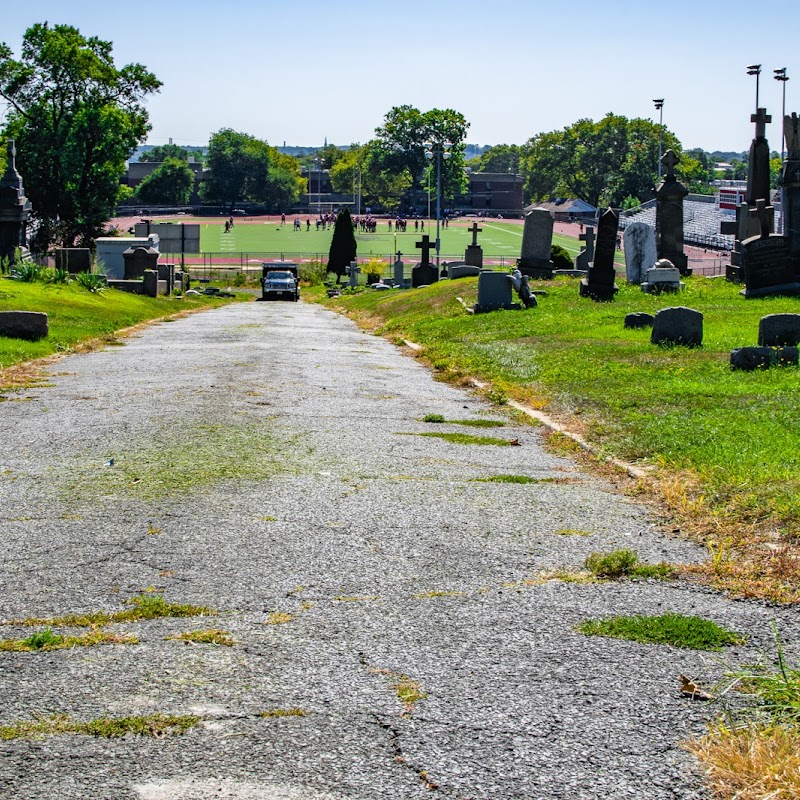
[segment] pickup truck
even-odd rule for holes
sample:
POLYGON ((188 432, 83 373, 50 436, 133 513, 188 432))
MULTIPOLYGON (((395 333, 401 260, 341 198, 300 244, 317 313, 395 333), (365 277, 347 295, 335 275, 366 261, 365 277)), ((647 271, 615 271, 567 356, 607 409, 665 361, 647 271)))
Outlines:
POLYGON ((262 268, 262 293, 261 300, 286 300, 297 301, 299 297, 299 291, 298 268, 296 264, 284 263, 263 263, 262 268))

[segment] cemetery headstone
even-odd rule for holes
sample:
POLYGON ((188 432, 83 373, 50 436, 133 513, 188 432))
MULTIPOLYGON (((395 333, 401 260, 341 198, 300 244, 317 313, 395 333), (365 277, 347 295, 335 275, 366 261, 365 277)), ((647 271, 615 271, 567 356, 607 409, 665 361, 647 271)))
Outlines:
POLYGON ((422 257, 420 262, 412 268, 412 288, 416 288, 437 282, 439 277, 437 269, 430 261, 430 252, 435 248, 435 244, 431 242, 429 236, 425 233, 420 241, 416 243, 416 247, 422 250, 422 257))
POLYGON ((87 248, 56 248, 54 252, 55 268, 62 269, 72 274, 85 273, 91 272, 91 251, 87 248))
POLYGON ((786 138, 787 158, 783 165, 781 176, 783 233, 789 240, 789 254, 795 273, 796 279, 800 279, 800 120, 796 112, 784 118, 784 134, 786 138))
POLYGON ((597 230, 597 236, 594 246, 593 260, 590 264, 586 277, 581 279, 579 290, 580 296, 589 297, 597 301, 611 301, 618 289, 615 283, 615 269, 614 262, 618 232, 618 218, 615 212, 609 208, 600 218, 597 230))
POLYGON ((759 346, 775 347, 780 346, 795 346, 800 344, 800 314, 788 313, 769 314, 761 318, 759 323, 758 342, 759 346))
POLYGON ((22 179, 16 168, 16 150, 14 140, 8 140, 7 151, 7 164, 5 172, 0 180, 0 258, 5 259, 10 263, 14 261, 17 249, 27 248, 27 226, 32 207, 30 201, 25 197, 22 179))
MULTIPOLYGON (((478 226, 477 221, 467 230, 473 235, 472 243, 466 247, 464 260, 465 264, 480 268, 483 267, 483 252, 482 248, 477 241, 477 236, 483 229, 478 226)), ((454 276, 448 271, 449 277, 451 278, 454 276)))
MULTIPOLYGON (((744 202, 737 207, 735 221, 722 221, 720 230, 722 234, 734 235, 735 241, 730 263, 726 268, 726 279, 738 283, 743 279, 742 262, 742 242, 761 233, 761 221, 755 217, 757 200, 762 200, 768 205, 770 193, 769 147, 765 136, 767 123, 771 122, 771 116, 767 114, 765 108, 758 108, 756 113, 751 116, 751 120, 756 126, 754 138, 751 143, 748 166, 747 188, 744 202)), ((774 209, 767 205, 768 212, 772 217, 769 233, 774 232, 774 209)))
POLYGON ((478 279, 478 299, 474 309, 474 313, 482 313, 504 309, 509 310, 521 309, 520 304, 512 302, 512 285, 509 274, 500 272, 482 271, 478 279))
POLYGON ((767 369, 774 366, 797 366, 800 352, 797 347, 775 347, 761 346, 757 347, 745 347, 732 350, 730 356, 730 365, 733 370, 752 371, 759 369, 767 369))
POLYGON ((788 237, 771 233, 772 222, 771 209, 764 200, 757 200, 755 215, 761 221, 761 234, 747 239, 741 243, 741 272, 746 286, 741 292, 745 297, 760 297, 772 295, 800 295, 800 284, 797 280, 790 255, 790 241, 788 237))
POLYGON ((652 267, 658 259, 654 229, 643 222, 634 222, 624 230, 624 245, 627 281, 632 284, 639 285, 645 278, 646 271, 652 267))
POLYGON ((142 278, 146 270, 157 270, 157 264, 159 256, 159 251, 151 247, 147 248, 143 247, 130 247, 123 252, 124 266, 124 280, 133 280, 142 278))
POLYGON ((26 311, 12 311, 0 311, 0 337, 17 338, 34 341, 48 336, 49 330, 49 322, 47 313, 26 311))
POLYGON ((356 261, 351 261, 346 270, 348 275, 349 281, 349 286, 354 289, 358 284, 358 275, 362 272, 356 261))
POLYGON ((537 208, 526 213, 524 221, 523 238, 520 258, 516 264, 523 274, 536 278, 553 278, 554 265, 551 259, 551 253, 554 218, 548 210, 543 208, 537 208))
POLYGON ((584 241, 584 246, 576 258, 575 265, 576 270, 588 271, 594 258, 595 240, 595 228, 592 226, 587 226, 584 232, 579 234, 579 240, 584 241))
POLYGON ((685 307, 674 307, 662 309, 655 314, 651 336, 651 344, 667 344, 682 345, 692 347, 701 346, 703 338, 703 316, 701 312, 685 307))
POLYGON ((144 271, 142 278, 143 288, 143 293, 151 297, 158 297, 158 285, 159 283, 157 270, 148 269, 144 271))
POLYGON ((451 264, 448 268, 448 277, 452 280, 468 277, 475 277, 480 275, 483 270, 479 267, 467 264, 451 264))
POLYGON ((686 287, 680 279, 682 273, 667 259, 663 259, 658 260, 654 266, 647 271, 646 275, 646 279, 641 285, 642 291, 650 294, 664 292, 676 292, 686 287))
POLYGON ((692 273, 688 266, 688 258, 684 252, 684 222, 683 211, 684 199, 689 193, 687 188, 676 179, 675 168, 680 159, 672 150, 668 150, 661 160, 666 169, 665 177, 656 191, 656 223, 657 253, 659 258, 669 260, 679 271, 680 275, 688 276, 692 273))
POLYGON ((654 320, 654 316, 645 312, 633 312, 626 315, 624 319, 624 328, 629 329, 638 329, 648 327, 652 327, 654 320))
POLYGON ((396 259, 393 266, 393 281, 395 286, 402 288, 404 281, 404 262, 401 260, 402 254, 399 250, 396 254, 396 259))

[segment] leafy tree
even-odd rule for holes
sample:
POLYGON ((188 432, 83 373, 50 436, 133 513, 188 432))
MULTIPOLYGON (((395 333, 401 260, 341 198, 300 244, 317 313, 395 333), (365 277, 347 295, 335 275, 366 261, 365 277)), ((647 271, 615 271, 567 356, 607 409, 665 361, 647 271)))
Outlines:
POLYGON ((293 157, 281 154, 277 149, 250 135, 223 128, 210 138, 208 153, 208 165, 211 173, 203 188, 203 194, 206 199, 232 207, 239 201, 250 201, 262 203, 274 209, 280 209, 293 202, 304 185, 299 173, 299 164, 293 157))
POLYGON ((338 280, 344 275, 349 264, 356 259, 357 251, 357 246, 352 218, 349 209, 343 208, 337 215, 331 240, 327 270, 336 274, 338 280))
POLYGON ((520 174, 523 168, 525 149, 518 145, 499 144, 482 153, 476 160, 478 164, 474 165, 477 171, 489 173, 507 173, 520 174))
POLYGON ((173 158, 188 161, 189 154, 187 150, 175 144, 167 144, 165 145, 158 145, 149 150, 142 152, 139 158, 139 162, 164 162, 169 158, 173 158))
POLYGON ((421 180, 427 169, 435 169, 435 164, 430 167, 426 156, 426 142, 433 141, 451 143, 450 158, 442 160, 442 191, 445 198, 449 198, 460 192, 464 183, 464 141, 469 124, 461 113, 450 109, 433 109, 423 113, 408 104, 390 109, 386 116, 383 125, 376 129, 376 138, 371 157, 376 166, 396 177, 406 178, 415 196, 421 188, 421 180))
POLYGON ((331 185, 336 193, 357 194, 360 178, 362 201, 362 207, 377 206, 388 208, 396 208, 403 194, 410 187, 410 181, 405 173, 397 175, 384 168, 383 150, 379 142, 375 140, 364 145, 353 145, 349 150, 345 151, 330 170, 331 185))
MULTIPOLYGON (((659 126, 651 121, 608 114, 599 122, 583 119, 562 130, 539 134, 528 142, 526 194, 534 200, 556 195, 581 198, 595 206, 605 205, 618 206, 627 195, 645 200, 653 198, 657 177, 659 126)), ((680 154, 680 143, 671 131, 663 130, 663 151, 671 149, 680 154)))
POLYGON ((136 189, 136 196, 142 201, 146 203, 173 205, 182 205, 188 203, 194 190, 195 175, 192 169, 185 160, 169 157, 157 166, 151 174, 145 177, 136 189))
POLYGON ((103 223, 114 213, 124 164, 149 131, 148 116, 141 102, 159 88, 161 83, 139 63, 116 68, 112 56, 112 43, 84 35, 70 25, 35 24, 24 33, 20 58, 16 60, 7 44, 0 44, 0 94, 9 104, 4 136, 16 139, 18 168, 25 178, 26 193, 33 204, 33 217, 37 224, 35 246, 44 249, 54 242, 92 246, 93 239, 102 233, 103 223))

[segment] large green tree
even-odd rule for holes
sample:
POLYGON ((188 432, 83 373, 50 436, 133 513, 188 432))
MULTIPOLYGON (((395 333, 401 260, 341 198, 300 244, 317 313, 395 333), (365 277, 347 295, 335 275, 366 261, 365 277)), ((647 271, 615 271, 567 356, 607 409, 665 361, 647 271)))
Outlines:
POLYGON ((360 185, 361 191, 361 209, 378 206, 389 209, 397 208, 401 197, 411 184, 406 172, 395 174, 389 170, 384 169, 381 146, 376 140, 363 145, 354 145, 340 156, 330 171, 331 184, 335 192, 340 193, 357 195, 360 185))
POLYGON ((479 156, 473 166, 477 171, 487 173, 506 173, 521 174, 524 166, 525 146, 501 144, 490 148, 479 156))
MULTIPOLYGON (((464 183, 464 141, 469 124, 461 113, 451 109, 433 109, 423 113, 409 104, 390 109, 382 125, 376 129, 376 137, 371 156, 376 169, 385 171, 393 176, 405 178, 417 196, 422 188, 422 180, 428 169, 435 170, 436 155, 430 162, 426 143, 437 142, 449 144, 450 157, 442 159, 441 169, 443 199, 450 199, 462 190, 464 183)), ((435 185, 435 176, 431 181, 432 189, 435 185)))
POLYGON ((149 131, 148 116, 142 101, 162 84, 139 63, 116 68, 112 56, 112 44, 95 37, 86 37, 70 25, 35 24, 24 33, 20 58, 16 60, 8 44, 0 44, 0 95, 10 104, 3 136, 16 139, 18 168, 23 176, 37 226, 35 247, 44 249, 53 243, 90 245, 101 232, 104 222, 114 213, 125 162, 149 131))
POLYGON ((223 128, 210 138, 207 159, 210 175, 203 186, 204 197, 208 200, 232 207, 239 201, 251 201, 261 203, 275 210, 283 209, 294 201, 306 182, 300 177, 300 165, 293 157, 284 155, 266 142, 247 134, 223 128))
MULTIPOLYGON (((585 118, 562 130, 539 134, 528 141, 526 195, 534 201, 553 196, 577 197, 597 206, 603 205, 618 206, 629 196, 647 200, 654 196, 658 170, 659 125, 647 120, 609 114, 597 122, 585 118)), ((664 128, 662 136, 662 149, 681 153, 681 144, 673 133, 664 128)))
POLYGON ((194 172, 185 160, 169 157, 156 167, 152 173, 145 177, 135 190, 136 197, 144 203, 175 205, 182 205, 188 203, 193 192, 195 180, 194 172))

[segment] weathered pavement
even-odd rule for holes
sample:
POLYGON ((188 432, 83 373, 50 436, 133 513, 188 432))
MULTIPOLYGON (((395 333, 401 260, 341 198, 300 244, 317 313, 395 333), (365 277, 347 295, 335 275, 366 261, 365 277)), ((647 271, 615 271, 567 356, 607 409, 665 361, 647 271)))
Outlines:
MULTIPOLYGON (((35 653, 0 653, 0 724, 61 712, 79 719, 158 713, 203 715, 203 724, 184 735, 164 738, 64 736, 0 743, 0 794, 3 798, 284 799, 704 798, 692 759, 677 746, 681 739, 702 731, 711 709, 678 696, 678 673, 718 675, 719 666, 695 652, 582 636, 572 626, 586 618, 620 613, 694 612, 749 634, 751 643, 726 654, 735 662, 770 644, 769 621, 777 611, 755 603, 733 602, 688 584, 524 582, 549 569, 578 569, 587 553, 629 546, 645 560, 689 561, 703 556, 694 545, 660 534, 644 509, 540 447, 536 430, 513 425, 486 431, 418 422, 428 412, 454 419, 499 418, 496 412, 469 394, 434 381, 427 370, 382 339, 360 332, 348 321, 310 304, 251 304, 230 306, 150 328, 120 347, 57 362, 49 388, 30 390, 0 405, 0 518, 3 567, 0 619, 124 609, 125 600, 153 587, 168 600, 213 606, 222 616, 116 624, 110 629, 137 635, 142 643, 35 653), (412 434, 443 431, 520 438, 522 447, 467 446, 412 434), (232 648, 164 640, 166 635, 211 627, 229 630, 238 643, 232 648), (394 687, 403 676, 418 686, 423 698, 404 708, 394 687), (526 485, 472 482, 496 474, 521 474, 545 481, 526 485), (303 708, 307 716, 262 717, 263 711, 303 708), (567 528, 591 535, 556 535, 567 528)), ((31 628, 11 624, 0 629, 2 638, 29 636, 31 628)), ((789 612, 780 622, 790 642, 797 626, 789 612)))

